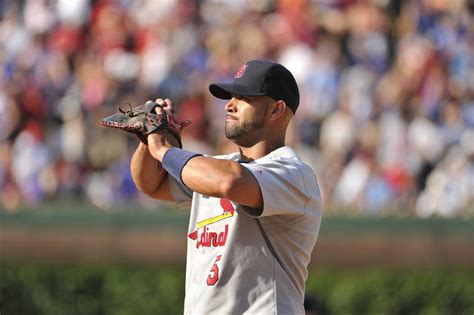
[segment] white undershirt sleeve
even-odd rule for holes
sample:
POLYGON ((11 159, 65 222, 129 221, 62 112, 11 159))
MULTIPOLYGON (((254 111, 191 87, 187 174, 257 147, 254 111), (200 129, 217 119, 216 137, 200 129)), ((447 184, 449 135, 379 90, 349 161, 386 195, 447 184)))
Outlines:
POLYGON ((180 183, 171 176, 168 176, 169 180, 169 188, 172 195, 175 201, 180 208, 187 208, 191 206, 192 201, 193 191, 184 185, 180 183))

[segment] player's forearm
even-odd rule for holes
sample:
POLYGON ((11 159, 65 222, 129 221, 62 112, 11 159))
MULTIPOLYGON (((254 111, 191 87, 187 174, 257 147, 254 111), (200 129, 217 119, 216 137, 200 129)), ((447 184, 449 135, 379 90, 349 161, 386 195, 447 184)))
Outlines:
MULTIPOLYGON (((242 172, 241 167, 238 163, 228 160, 221 160, 202 156, 198 156, 191 159, 186 163, 184 168, 171 173, 176 173, 177 179, 182 180, 184 184, 194 191, 206 195, 218 197, 225 197, 231 187, 228 187, 236 182, 234 181, 239 178, 242 172)), ((148 141, 150 148, 150 153, 157 161, 162 161, 170 147, 160 143, 161 139, 154 135, 148 137, 148 141)), ((177 159, 174 156, 172 160, 177 159)))
MULTIPOLYGON (((239 167, 238 163, 227 160, 220 160, 211 158, 207 158, 202 156, 198 156, 188 161, 183 169, 175 173, 184 184, 194 191, 207 195, 218 197, 223 197, 226 193, 228 184, 232 178, 238 177, 238 171, 235 166, 239 167)), ((155 141, 149 137, 150 153, 157 161, 162 161, 169 147, 165 146, 157 145, 155 141)))
MULTIPOLYGON (((181 181, 192 190, 199 193, 210 196, 229 199, 244 205, 252 207, 261 207, 263 202, 261 196, 259 185, 255 178, 238 163, 234 161, 218 159, 201 156, 196 156, 188 160, 186 157, 183 163, 174 163, 173 168, 168 171, 170 175, 181 181), (180 164, 182 167, 175 168, 180 164)), ((150 153, 156 160, 161 161, 166 164, 163 160, 171 146, 163 142, 165 139, 156 135, 149 135, 148 140, 150 153)), ((173 157, 168 156, 169 161, 178 161, 182 158, 181 153, 185 155, 193 153, 178 150, 173 153, 173 157)))
POLYGON ((151 194, 155 192, 158 188, 165 177, 166 173, 167 172, 161 171, 161 166, 160 162, 153 158, 149 151, 148 147, 142 143, 140 144, 132 156, 130 168, 132 178, 137 188, 141 191, 147 194, 151 194))

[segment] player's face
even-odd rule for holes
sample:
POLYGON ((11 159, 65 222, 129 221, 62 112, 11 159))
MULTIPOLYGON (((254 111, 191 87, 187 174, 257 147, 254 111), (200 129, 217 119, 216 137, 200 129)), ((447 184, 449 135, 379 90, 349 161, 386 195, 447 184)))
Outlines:
POLYGON ((269 99, 263 96, 243 97, 244 96, 233 95, 233 98, 227 103, 226 108, 227 116, 226 114, 225 134, 228 139, 235 140, 241 140, 252 135, 258 135, 260 130, 261 132, 265 126, 265 122, 266 114, 269 103, 269 99))

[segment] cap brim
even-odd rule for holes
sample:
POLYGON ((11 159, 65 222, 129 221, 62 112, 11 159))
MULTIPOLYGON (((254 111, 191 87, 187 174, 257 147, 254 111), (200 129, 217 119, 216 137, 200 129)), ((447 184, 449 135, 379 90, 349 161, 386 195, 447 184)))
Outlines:
POLYGON ((217 98, 222 99, 232 99, 232 94, 236 95, 247 96, 260 96, 264 95, 263 93, 250 90, 249 88, 243 85, 232 83, 214 83, 209 85, 209 90, 211 94, 217 98))

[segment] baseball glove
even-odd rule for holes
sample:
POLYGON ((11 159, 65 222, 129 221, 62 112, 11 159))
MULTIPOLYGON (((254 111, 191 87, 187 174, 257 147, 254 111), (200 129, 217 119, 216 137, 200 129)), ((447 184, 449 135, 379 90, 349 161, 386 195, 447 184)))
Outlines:
POLYGON ((145 102, 145 104, 132 108, 129 103, 130 109, 124 110, 119 107, 119 112, 104 118, 100 122, 101 125, 108 127, 120 129, 137 135, 143 143, 147 144, 147 136, 159 130, 165 130, 171 133, 179 142, 181 148, 182 146, 179 125, 173 116, 168 115, 165 110, 158 114, 155 112, 156 107, 164 108, 162 106, 152 101, 145 102))

